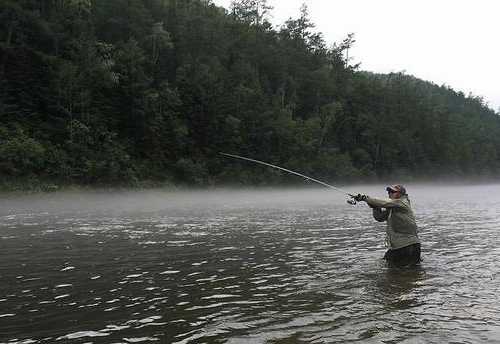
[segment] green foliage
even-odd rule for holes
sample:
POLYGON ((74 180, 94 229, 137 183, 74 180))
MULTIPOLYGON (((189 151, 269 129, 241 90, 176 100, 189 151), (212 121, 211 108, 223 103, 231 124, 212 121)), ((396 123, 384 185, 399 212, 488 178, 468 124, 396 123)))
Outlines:
POLYGON ((28 176, 42 173, 46 163, 45 148, 39 142, 25 134, 22 129, 18 129, 15 131, 10 133, 4 128, 0 128, 0 155, 2 158, 0 162, 0 174, 8 176, 28 176))
POLYGON ((182 183, 200 186, 217 182, 251 184, 284 183, 291 179, 278 172, 226 161, 217 154, 221 151, 245 155, 282 165, 325 180, 356 180, 392 176, 407 178, 454 174, 458 176, 493 176, 500 171, 500 118, 480 99, 400 73, 384 75, 358 71, 357 65, 350 65, 349 50, 355 42, 353 34, 330 49, 312 23, 304 5, 296 19, 290 18, 279 28, 273 28, 267 19, 270 8, 266 0, 234 0, 228 13, 207 0, 12 1, 0 0, 0 176, 3 180, 25 178, 77 184, 107 184, 182 183))
POLYGON ((204 163, 200 162, 196 162, 191 159, 187 158, 181 158, 176 162, 175 166, 177 177, 182 180, 192 185, 201 185, 206 184, 208 179, 208 175, 206 167, 204 163))

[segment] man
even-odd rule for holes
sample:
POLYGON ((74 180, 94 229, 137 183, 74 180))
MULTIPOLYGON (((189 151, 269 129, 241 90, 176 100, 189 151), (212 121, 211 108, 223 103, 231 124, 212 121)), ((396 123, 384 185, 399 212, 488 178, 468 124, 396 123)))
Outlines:
POLYGON ((417 227, 414 215, 405 187, 401 185, 393 185, 386 188, 390 199, 379 199, 359 194, 353 198, 357 201, 365 201, 373 210, 373 217, 380 222, 387 221, 387 227, 386 231, 387 237, 387 243, 389 248, 384 257, 391 265, 400 266, 405 266, 414 265, 420 262, 420 253, 421 247, 417 232, 417 227))

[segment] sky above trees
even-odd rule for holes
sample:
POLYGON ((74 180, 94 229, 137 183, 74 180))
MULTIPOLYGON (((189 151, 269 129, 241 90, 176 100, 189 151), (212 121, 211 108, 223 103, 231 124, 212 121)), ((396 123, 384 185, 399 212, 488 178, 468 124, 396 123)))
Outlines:
POLYGON ((230 15, 207 0, 123 0, 56 2, 1 0, 5 8, 0 21, 0 154, 0 186, 12 190, 30 185, 39 190, 42 183, 102 185, 223 185, 230 183, 253 185, 275 185, 288 182, 281 174, 240 164, 228 168, 218 152, 234 153, 274 163, 326 181, 349 181, 422 178, 445 176, 487 178, 500 175, 500 117, 479 98, 427 82, 403 72, 373 73, 360 70, 351 35, 341 38, 336 46, 327 42, 314 29, 312 19, 305 8, 279 28, 273 28, 263 16, 263 0, 239 0, 230 15))
MULTIPOLYGON (((500 8, 500 4, 490 0, 464 1, 442 0, 438 1, 426 0, 415 2, 391 0, 372 1, 362 0, 268 0, 268 4, 273 6, 271 22, 278 26, 290 17, 298 18, 300 6, 306 3, 312 21, 316 24, 316 29, 324 34, 325 40, 330 44, 341 41, 349 33, 354 33, 356 41, 350 54, 355 62, 361 62, 361 69, 381 73, 404 72, 440 85, 445 84, 458 91, 482 97, 493 110, 500 110, 500 91, 495 80, 500 74, 500 47, 497 43, 497 27, 496 22, 500 8)), ((228 8, 232 0, 213 0, 216 4, 228 8)))

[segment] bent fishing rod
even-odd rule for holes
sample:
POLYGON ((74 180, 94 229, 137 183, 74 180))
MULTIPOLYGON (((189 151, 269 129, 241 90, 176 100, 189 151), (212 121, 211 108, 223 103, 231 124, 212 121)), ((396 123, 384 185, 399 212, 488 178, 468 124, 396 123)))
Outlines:
POLYGON ((244 160, 263 165, 283 171, 292 174, 299 176, 305 179, 305 180, 314 182, 319 184, 350 197, 351 199, 347 200, 348 204, 354 205, 357 203, 354 199, 355 195, 348 192, 339 188, 326 183, 321 181, 305 175, 285 168, 275 165, 262 161, 241 156, 233 154, 226 153, 220 152, 221 155, 232 158, 244 160))

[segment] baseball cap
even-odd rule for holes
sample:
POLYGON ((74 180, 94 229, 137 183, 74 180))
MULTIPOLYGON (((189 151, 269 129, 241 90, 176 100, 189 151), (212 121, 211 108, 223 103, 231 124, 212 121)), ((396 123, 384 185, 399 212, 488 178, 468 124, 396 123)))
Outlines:
POLYGON ((386 189, 386 191, 390 191, 397 192, 401 193, 401 195, 406 195, 406 190, 404 186, 399 184, 395 184, 395 185, 388 186, 386 189))

